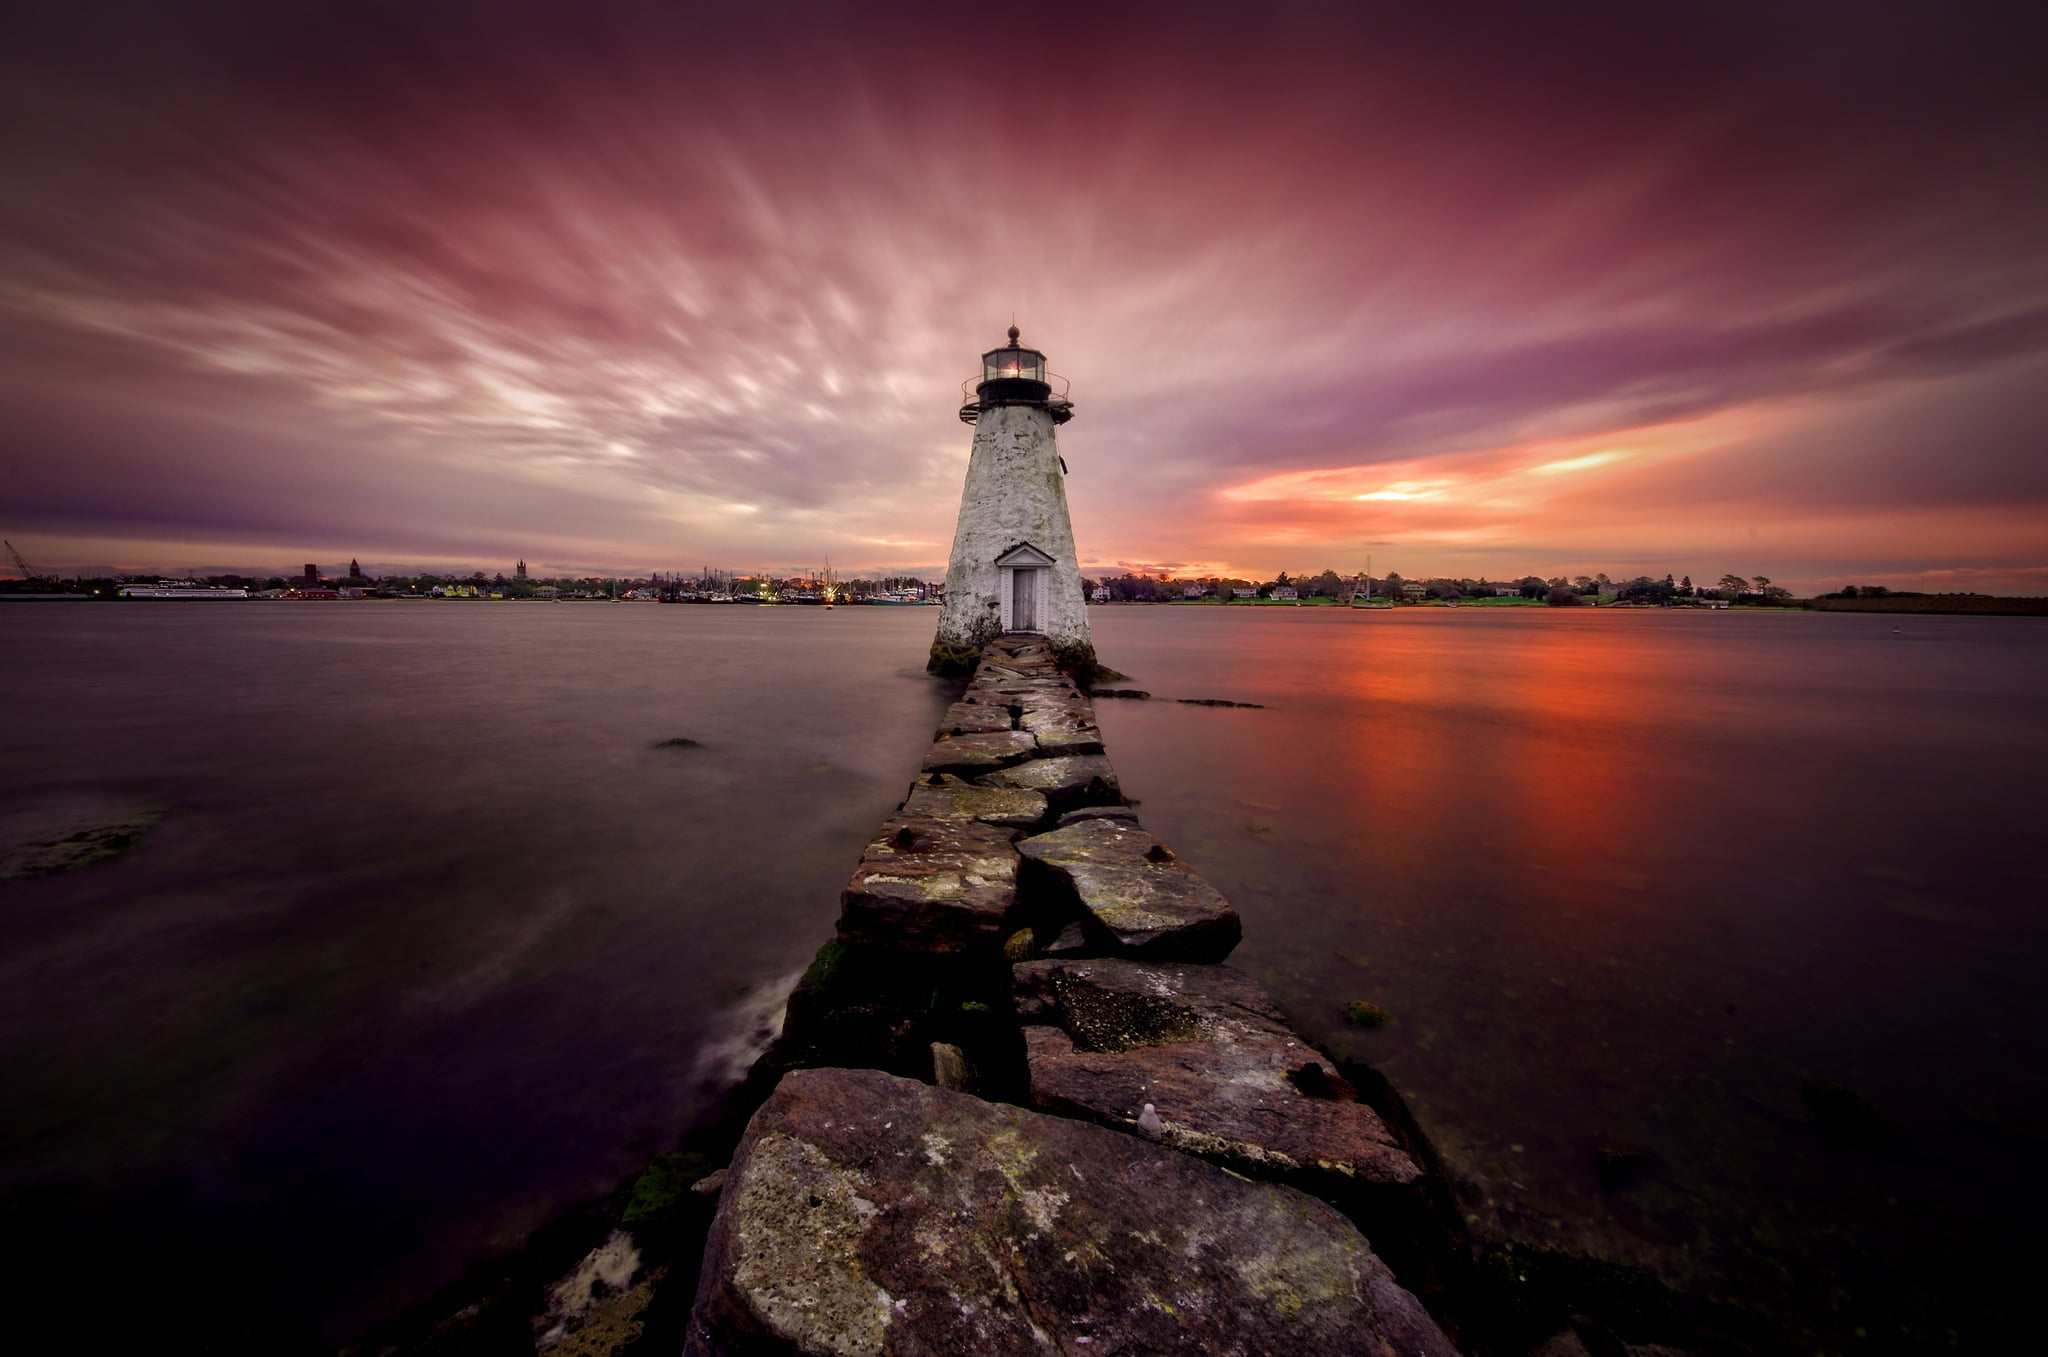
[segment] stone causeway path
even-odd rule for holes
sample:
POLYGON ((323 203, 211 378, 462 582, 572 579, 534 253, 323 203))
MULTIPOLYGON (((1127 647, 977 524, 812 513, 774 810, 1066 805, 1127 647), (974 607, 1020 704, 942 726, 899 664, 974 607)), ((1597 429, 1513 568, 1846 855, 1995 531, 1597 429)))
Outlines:
POLYGON ((749 1123, 720 1189, 685 1349, 696 1357, 784 1354, 1455 1354, 1454 1345, 1368 1242, 1375 1223, 1418 1211, 1423 1171, 1333 1064, 1292 1029, 1260 984, 1224 963, 1243 932, 1230 902, 1146 829, 1124 799, 1087 695, 1059 671, 1042 639, 1010 635, 988 646, 962 698, 948 709, 915 785, 868 843, 843 892, 837 933, 789 1000, 783 1037, 762 1063, 779 1082, 749 1123))

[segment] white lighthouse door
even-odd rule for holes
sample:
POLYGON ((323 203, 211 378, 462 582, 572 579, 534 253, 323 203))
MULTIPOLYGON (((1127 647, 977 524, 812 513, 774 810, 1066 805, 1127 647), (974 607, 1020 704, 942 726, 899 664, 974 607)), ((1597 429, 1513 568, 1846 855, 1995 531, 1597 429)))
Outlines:
POLYGON ((1045 572, 1034 569, 1014 569, 1010 573, 1012 587, 1011 608, 1011 629, 1016 631, 1037 632, 1041 627, 1039 615, 1038 578, 1045 572))

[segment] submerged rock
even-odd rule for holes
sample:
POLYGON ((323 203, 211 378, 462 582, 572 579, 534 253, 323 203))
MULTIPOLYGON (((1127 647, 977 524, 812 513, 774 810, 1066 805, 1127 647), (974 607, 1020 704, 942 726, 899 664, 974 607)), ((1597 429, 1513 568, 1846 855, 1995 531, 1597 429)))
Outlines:
POLYGON ((1370 1028, 1380 1028, 1388 1025, 1392 1020, 1392 1014, 1381 1005, 1369 1001, 1355 1000, 1346 1004, 1344 1011, 1347 1022, 1355 1026, 1370 1028))
POLYGON ((748 1126, 713 1224, 685 1352, 691 1357, 781 1354, 983 1354, 1042 1351, 1165 1354, 1403 1354, 1450 1357, 1454 1348, 1343 1215, 1304 1194, 1276 1184, 1249 1182, 1129 1136, 864 1070, 802 1070, 787 1076, 748 1126))
POLYGON ((897 817, 887 820, 868 845, 843 894, 838 936, 845 942, 924 952, 957 952, 1001 942, 1005 919, 1015 904, 1017 857, 1007 829, 974 821, 897 817))
POLYGON ((1117 819, 1084 820, 1019 842, 1016 848, 1034 870, 1049 877, 1078 904, 1084 929, 1107 950, 1132 957, 1207 962, 1222 961, 1241 939, 1240 916, 1213 886, 1179 860, 1156 838, 1134 823, 1117 819))
POLYGON ((162 815, 152 809, 96 823, 85 822, 78 812, 91 813, 90 803, 76 808, 61 804, 44 813, 18 813, 0 824, 0 880, 51 875, 80 869, 116 859, 141 843, 162 815))
POLYGON ((1285 1178, 1318 1188, 1350 1181, 1401 1186, 1420 1180, 1421 1172, 1370 1106, 1290 1028, 1261 985, 1231 967, 1137 963, 1119 959, 1034 961, 1012 969, 1017 1010, 1024 1023, 1032 1105, 1126 1129, 1136 1124, 1145 1104, 1155 1106, 1162 1144, 1206 1157, 1246 1175, 1285 1178))

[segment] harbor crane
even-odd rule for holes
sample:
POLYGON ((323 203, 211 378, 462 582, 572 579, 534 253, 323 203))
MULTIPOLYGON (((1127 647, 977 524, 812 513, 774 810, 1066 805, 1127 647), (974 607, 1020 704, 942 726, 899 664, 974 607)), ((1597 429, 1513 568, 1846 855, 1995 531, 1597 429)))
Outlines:
POLYGON ((11 542, 0 538, 0 544, 4 546, 13 565, 19 572, 25 582, 32 583, 44 582, 44 577, 37 573, 11 542))

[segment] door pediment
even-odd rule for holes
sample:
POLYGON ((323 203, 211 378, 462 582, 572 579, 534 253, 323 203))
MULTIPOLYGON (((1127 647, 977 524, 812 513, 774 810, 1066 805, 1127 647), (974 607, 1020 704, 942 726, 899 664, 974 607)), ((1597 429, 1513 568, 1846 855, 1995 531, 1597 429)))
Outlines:
POLYGON ((1028 542, 1022 542, 1010 548, 996 558, 994 565, 1003 568, 1049 568, 1053 563, 1052 557, 1028 542))

